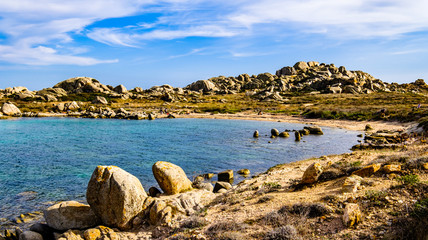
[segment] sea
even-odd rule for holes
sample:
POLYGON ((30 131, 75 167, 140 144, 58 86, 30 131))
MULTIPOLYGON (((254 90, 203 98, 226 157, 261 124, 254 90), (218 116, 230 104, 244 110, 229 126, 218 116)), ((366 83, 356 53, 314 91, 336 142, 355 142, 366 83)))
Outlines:
MULTIPOLYGON (((237 170, 247 168, 252 172, 249 177, 263 172, 275 165, 325 155, 349 152, 351 147, 357 143, 359 132, 335 128, 323 127, 324 135, 313 135, 303 136, 302 141, 296 143, 293 132, 289 138, 270 138, 270 129, 275 128, 281 131, 302 129, 305 125, 292 123, 243 120, 193 119, 186 118, 146 120, 88 119, 74 118, 18 118, 11 120, 0 120, 0 219, 9 220, 21 214, 41 210, 59 201, 70 200, 85 201, 86 187, 94 169, 99 165, 115 165, 136 176, 141 182, 146 191, 152 186, 158 187, 152 173, 152 165, 158 161, 167 161, 181 166, 191 181, 197 175, 207 173, 217 173, 228 169, 237 170), (253 138, 253 133, 257 129, 260 133, 260 138, 253 138)), ((236 174, 235 184, 245 178, 236 174)))

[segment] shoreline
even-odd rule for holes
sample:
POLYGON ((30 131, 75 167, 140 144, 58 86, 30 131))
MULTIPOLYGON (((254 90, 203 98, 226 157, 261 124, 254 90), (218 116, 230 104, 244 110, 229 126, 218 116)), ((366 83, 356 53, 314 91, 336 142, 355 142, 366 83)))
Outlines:
POLYGON ((185 115, 173 115, 179 118, 194 118, 217 119, 240 120, 266 121, 277 122, 284 122, 305 124, 314 125, 344 129, 358 131, 364 131, 367 124, 369 124, 376 130, 391 130, 395 131, 402 130, 406 130, 416 128, 417 123, 413 122, 408 122, 404 123, 389 121, 364 121, 342 120, 320 119, 310 119, 299 116, 281 115, 277 115, 265 114, 261 115, 244 113, 232 114, 226 114, 192 113, 185 115))

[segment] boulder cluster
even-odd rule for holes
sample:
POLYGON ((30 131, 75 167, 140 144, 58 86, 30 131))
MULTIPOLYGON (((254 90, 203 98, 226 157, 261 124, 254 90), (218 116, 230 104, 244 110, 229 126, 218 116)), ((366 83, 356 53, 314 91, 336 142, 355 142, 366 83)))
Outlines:
POLYGON ((305 62, 301 61, 292 66, 284 67, 276 71, 276 74, 266 73, 255 75, 242 74, 237 77, 227 77, 221 76, 195 82, 184 88, 193 91, 199 91, 204 93, 231 94, 242 92, 246 92, 262 100, 282 100, 282 95, 291 92, 318 93, 339 93, 362 94, 377 92, 388 92, 392 91, 405 92, 410 91, 417 92, 421 89, 428 89, 428 85, 421 78, 413 83, 400 85, 395 83, 389 84, 375 78, 369 74, 362 71, 349 71, 343 66, 337 67, 333 64, 327 64, 315 62, 305 62))
MULTIPOLYGON (((71 239, 120 239, 112 228, 117 228, 121 230, 127 230, 141 226, 142 224, 170 226, 174 220, 184 215, 190 215, 201 209, 215 198, 215 192, 222 193, 233 186, 228 182, 233 181, 233 170, 228 170, 218 174, 218 181, 214 187, 204 180, 212 178, 215 174, 206 174, 199 176, 192 182, 188 179, 184 171, 178 166, 169 162, 159 161, 152 166, 153 174, 161 190, 151 186, 148 194, 144 189, 141 183, 135 176, 116 166, 97 166, 94 171, 88 183, 86 194, 87 204, 74 201, 68 201, 60 202, 49 207, 44 212, 45 224, 38 223, 33 225, 29 231, 21 232, 19 239, 51 239, 55 234, 55 238, 64 240, 71 239)), ((237 172, 246 175, 250 173, 247 168, 237 172)))
MULTIPOLYGON (((0 99, 4 97, 22 100, 43 101, 54 102, 63 100, 73 94, 95 94, 110 98, 131 99, 159 99, 169 102, 181 101, 186 103, 189 99, 205 94, 234 94, 243 92, 261 100, 269 100, 282 101, 285 94, 292 92, 313 93, 337 93, 364 94, 376 92, 419 92, 423 90, 428 90, 428 86, 423 79, 419 79, 412 83, 405 84, 387 83, 375 78, 369 74, 362 71, 350 71, 343 66, 337 67, 333 64, 318 63, 314 61, 306 62, 301 61, 291 66, 287 66, 277 70, 276 74, 266 73, 255 75, 242 74, 236 77, 230 77, 220 76, 194 82, 183 88, 175 88, 169 85, 155 86, 145 90, 139 87, 129 90, 124 85, 113 86, 101 84, 97 79, 86 77, 77 77, 68 79, 57 84, 50 88, 46 88, 38 91, 31 91, 24 87, 16 87, 0 90, 0 99)), ((96 98, 94 103, 107 104, 106 100, 96 98)))

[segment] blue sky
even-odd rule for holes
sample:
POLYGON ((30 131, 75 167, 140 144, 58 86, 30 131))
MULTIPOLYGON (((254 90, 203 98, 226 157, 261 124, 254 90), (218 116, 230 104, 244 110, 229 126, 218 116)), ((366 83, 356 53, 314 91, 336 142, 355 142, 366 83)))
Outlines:
POLYGON ((183 87, 194 81, 221 75, 228 76, 237 76, 242 73, 255 74, 266 72, 272 73, 284 66, 289 66, 298 61, 316 61, 346 66, 350 70, 363 70, 384 81, 401 83, 414 81, 419 78, 428 79, 428 0, 348 0, 344 1, 330 0, 223 0, 210 1, 202 0, 72 0, 68 1, 46 0, 0 0, 0 88, 23 86, 36 90, 52 86, 58 82, 75 76, 86 76, 96 78, 105 84, 114 85, 123 84, 128 88, 140 87, 147 88, 156 85, 169 84, 175 87, 183 87))

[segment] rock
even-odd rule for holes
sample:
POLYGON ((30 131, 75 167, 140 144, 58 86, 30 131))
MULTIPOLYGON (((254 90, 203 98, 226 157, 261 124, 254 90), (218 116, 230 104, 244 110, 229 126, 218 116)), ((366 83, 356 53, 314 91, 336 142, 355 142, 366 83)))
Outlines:
POLYGON ((84 237, 79 230, 69 230, 65 232, 60 236, 59 236, 58 240, 85 240, 84 237))
POLYGON ((89 205, 84 204, 74 201, 65 201, 54 205, 48 208, 44 212, 44 217, 46 221, 48 226, 57 230, 79 229, 83 229, 95 226, 99 224, 100 220, 94 213, 91 209, 89 205))
POLYGON ((207 180, 212 178, 212 176, 213 178, 215 174, 213 173, 207 173, 200 175, 205 178, 203 179, 207 179, 207 180))
POLYGON ((42 240, 44 239, 42 235, 39 233, 32 231, 25 231, 19 235, 19 240, 42 240))
POLYGON ((100 96, 96 96, 96 98, 91 102, 95 104, 100 104, 107 105, 108 103, 108 102, 105 97, 100 96))
POLYGON ((149 190, 149 196, 154 197, 156 197, 161 194, 161 192, 158 188, 154 187, 150 187, 149 190))
POLYGON ((381 165, 379 164, 373 164, 362 168, 358 170, 353 172, 352 174, 357 175, 363 177, 368 177, 372 175, 380 169, 381 165))
POLYGON ((50 94, 47 94, 43 96, 47 99, 45 100, 49 102, 55 102, 59 100, 55 97, 55 96, 50 94))
POLYGON ((63 103, 58 103, 56 106, 56 108, 59 109, 57 110, 61 112, 65 110, 65 104, 63 103))
POLYGON ((309 130, 309 133, 312 134, 319 135, 323 135, 323 132, 321 128, 317 126, 306 126, 303 128, 309 130))
POLYGON ((156 118, 154 114, 150 113, 148 116, 148 120, 155 120, 156 118))
POLYGON ((193 180, 193 184, 197 184, 202 182, 206 179, 202 176, 198 176, 194 178, 196 179, 193 180))
POLYGON ((186 89, 188 89, 194 91, 200 91, 207 92, 216 91, 217 89, 216 85, 212 82, 208 80, 199 80, 187 86, 186 89))
POLYGON ((276 74, 278 76, 287 75, 285 76, 290 75, 296 75, 297 73, 297 72, 294 67, 287 67, 289 66, 285 67, 277 71, 276 74))
POLYGON ((233 180, 233 170, 228 170, 218 173, 218 181, 229 182, 233 180))
POLYGON ((65 110, 76 110, 80 108, 80 106, 74 101, 70 103, 66 103, 64 106, 65 110))
POLYGON ((277 129, 273 128, 272 130, 271 128, 271 136, 275 136, 273 137, 279 136, 279 131, 277 129))
POLYGON ((250 174, 250 170, 248 169, 240 169, 242 170, 238 170, 237 173, 241 175, 249 175, 250 174))
POLYGON ((194 187, 198 189, 202 189, 206 190, 210 192, 213 192, 214 187, 213 186, 211 183, 205 182, 201 182, 194 184, 194 187))
POLYGON ((422 168, 425 170, 428 170, 428 162, 422 164, 422 168))
POLYGON ((394 173, 401 172, 401 165, 386 165, 382 167, 382 171, 386 173, 394 173))
POLYGON ((320 163, 314 162, 316 163, 311 164, 305 171, 302 178, 301 183, 306 184, 311 184, 315 183, 318 179, 318 178, 322 173, 323 169, 320 163))
POLYGON ((183 169, 176 165, 171 163, 162 161, 157 161, 152 167, 153 174, 160 187, 166 194, 171 195, 187 191, 192 189, 192 183, 187 177, 183 169))
POLYGON ((54 234, 55 230, 47 225, 48 224, 37 223, 35 224, 34 224, 30 227, 30 231, 36 232, 42 235, 44 240, 46 240, 55 239, 54 234))
POLYGON ((85 240, 108 240, 106 239, 113 240, 117 240, 121 239, 119 237, 113 229, 103 226, 97 226, 99 227, 88 229, 82 233, 85 240))
POLYGON ((121 84, 121 85, 116 86, 113 90, 114 91, 117 93, 122 94, 126 93, 128 92, 125 86, 121 84))
POLYGON ((357 192, 358 188, 360 185, 362 181, 362 177, 356 175, 352 175, 346 178, 342 187, 342 191, 344 192, 353 193, 357 192))
POLYGON ((98 166, 94 171, 88 184, 86 195, 87 201, 96 215, 100 217, 103 223, 108 226, 117 227, 121 229, 125 229, 129 227, 130 222, 141 210, 141 203, 143 203, 147 195, 139 180, 134 176, 118 167, 114 166, 98 166))
POLYGON ((348 203, 345 208, 344 213, 342 217, 343 222, 346 226, 350 227, 355 225, 361 221, 361 212, 359 207, 358 204, 352 203, 348 203))
POLYGON ((279 137, 281 137, 286 138, 290 136, 289 133, 284 131, 285 132, 281 132, 279 135, 279 137))
POLYGON ((109 92, 110 90, 108 86, 102 84, 97 80, 92 78, 86 77, 78 77, 74 78, 71 78, 61 82, 55 85, 53 88, 61 88, 67 92, 68 93, 96 93, 109 92))
POLYGON ((303 61, 300 61, 296 63, 293 67, 297 70, 299 70, 306 71, 309 67, 307 63, 303 61))
POLYGON ((299 130, 299 132, 301 136, 305 135, 309 135, 310 133, 311 132, 307 129, 301 129, 303 130, 299 130))
POLYGON ((313 68, 319 66, 319 62, 314 61, 310 61, 307 63, 310 68, 313 68))
POLYGON ((366 124, 365 129, 365 131, 369 131, 373 130, 372 126, 370 124, 366 124))
POLYGON ((228 190, 232 188, 232 185, 230 183, 226 182, 216 182, 215 187, 214 185, 214 190, 212 191, 217 192, 221 189, 223 189, 228 190))
POLYGON ((21 115, 21 112, 18 107, 16 107, 13 103, 9 102, 7 102, 3 104, 2 109, 1 109, 4 115, 11 116, 17 116, 21 115))
POLYGON ((258 138, 259 136, 259 132, 256 130, 253 134, 254 139, 255 138, 258 138))
POLYGON ((172 217, 172 208, 165 203, 164 201, 160 200, 155 200, 150 210, 150 215, 149 219, 150 224, 154 225, 161 224, 166 224, 171 223, 172 217))
POLYGON ((299 132, 297 131, 295 131, 295 141, 300 141, 301 140, 301 136, 299 132))

